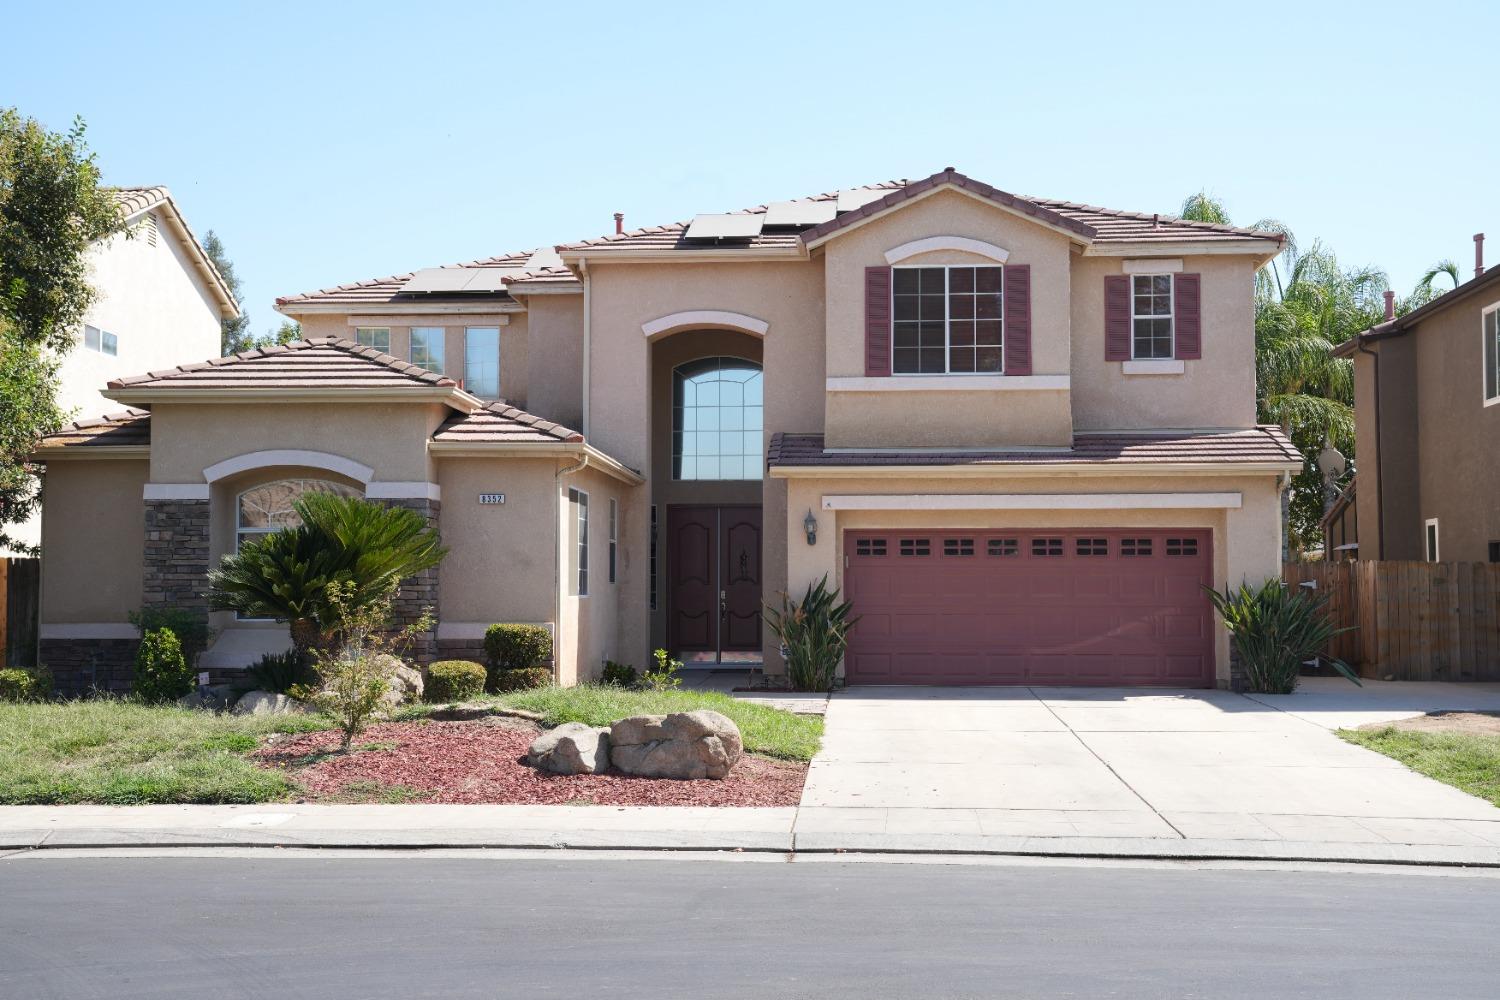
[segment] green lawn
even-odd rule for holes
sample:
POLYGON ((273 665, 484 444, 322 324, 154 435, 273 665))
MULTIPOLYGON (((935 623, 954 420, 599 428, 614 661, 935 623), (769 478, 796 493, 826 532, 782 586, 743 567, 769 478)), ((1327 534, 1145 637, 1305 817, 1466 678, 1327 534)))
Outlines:
POLYGON ((1500 806, 1500 735, 1453 732, 1421 732, 1387 727, 1370 730, 1340 730, 1339 735, 1347 741, 1377 751, 1401 762, 1416 771, 1500 806))
POLYGON ((803 716, 740 700, 719 692, 631 691, 616 687, 586 685, 569 688, 545 688, 497 696, 499 704, 542 714, 545 724, 552 727, 569 721, 602 727, 627 716, 713 709, 732 719, 740 728, 746 751, 789 760, 808 761, 817 753, 823 730, 822 717, 803 716))
POLYGON ((244 755, 267 733, 308 731, 331 728, 326 718, 301 716, 238 717, 167 707, 149 707, 114 699, 50 704, 0 704, 0 804, 39 804, 252 803, 280 799, 295 789, 282 773, 253 765, 244 755))

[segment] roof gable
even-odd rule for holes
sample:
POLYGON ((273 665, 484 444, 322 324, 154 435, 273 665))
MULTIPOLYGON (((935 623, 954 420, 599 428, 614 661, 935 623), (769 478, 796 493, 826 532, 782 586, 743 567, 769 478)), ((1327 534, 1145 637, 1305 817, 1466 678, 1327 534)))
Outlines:
POLYGON ((184 244, 200 275, 219 304, 221 316, 231 318, 240 316, 240 307, 226 281, 189 226, 167 187, 163 186, 114 188, 112 192, 125 222, 129 223, 154 208, 162 208, 175 235, 184 244))
POLYGON ((581 433, 522 410, 502 401, 497 401, 471 413, 456 415, 444 422, 433 436, 435 442, 458 445, 470 444, 549 443, 584 443, 584 437, 581 433))

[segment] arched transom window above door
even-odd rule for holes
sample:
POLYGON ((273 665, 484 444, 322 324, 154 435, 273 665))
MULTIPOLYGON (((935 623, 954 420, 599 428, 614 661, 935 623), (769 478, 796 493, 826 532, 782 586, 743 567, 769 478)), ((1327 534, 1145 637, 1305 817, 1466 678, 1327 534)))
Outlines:
POLYGON ((285 528, 298 526, 301 522, 294 508, 295 501, 308 492, 321 492, 354 497, 362 495, 359 490, 337 482, 307 478, 293 478, 280 480, 253 487, 240 493, 237 499, 236 548, 253 539, 285 528))
POLYGON ((731 357, 715 357, 692 361, 673 370, 673 478, 679 480, 760 480, 763 476, 763 386, 761 366, 755 362, 731 357))

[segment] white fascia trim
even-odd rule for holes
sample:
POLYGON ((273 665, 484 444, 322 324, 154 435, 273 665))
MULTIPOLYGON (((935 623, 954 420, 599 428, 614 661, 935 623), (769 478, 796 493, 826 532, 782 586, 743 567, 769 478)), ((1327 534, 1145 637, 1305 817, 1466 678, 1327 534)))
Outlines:
POLYGON ((369 485, 374 473, 374 468, 342 456, 316 451, 292 449, 273 449, 248 453, 213 464, 203 470, 204 479, 210 484, 238 473, 261 468, 281 466, 299 466, 322 469, 340 474, 369 485))
POLYGON ((768 322, 737 312, 717 310, 690 310, 675 313, 643 323, 641 329, 648 340, 675 330, 693 328, 725 328, 737 330, 764 338, 769 328, 768 322))
POLYGON ((999 478, 1061 478, 1174 476, 1231 477, 1271 474, 1286 476, 1301 470, 1301 463, 1129 463, 1094 462, 1090 463, 1044 463, 1031 464, 1023 463, 979 463, 947 466, 925 465, 890 465, 772 466, 768 473, 774 479, 885 479, 930 481, 937 478, 992 479, 999 478))
MULTIPOLYGON (((444 621, 437 624, 436 635, 437 640, 482 640, 493 622, 453 622, 444 621)), ((555 625, 551 622, 536 622, 534 623, 515 623, 520 624, 539 625, 555 635, 555 625)))
POLYGON ((1146 259, 1128 259, 1123 261, 1122 267, 1125 274, 1148 274, 1181 273, 1185 267, 1182 258, 1148 258, 1146 259))
POLYGON ((1006 249, 981 240, 949 235, 941 235, 916 240, 905 243, 886 251, 884 255, 887 263, 893 265, 917 255, 940 250, 954 250, 985 257, 1003 264, 1008 260, 1009 253, 1006 249))
POLYGON ((1130 360, 1122 362, 1122 374, 1127 375, 1143 375, 1147 376, 1176 375, 1185 374, 1185 362, 1181 360, 1162 359, 1160 360, 1130 360))
POLYGON ((140 633, 136 627, 127 623, 91 622, 81 623, 40 624, 38 631, 40 639, 68 640, 77 639, 139 639, 140 633))
POLYGON ((1103 243, 1096 242, 1084 248, 1083 256, 1142 258, 1193 255, 1247 255, 1264 257, 1267 261, 1279 254, 1283 248, 1272 241, 1251 238, 1231 239, 1210 242, 1200 242, 1184 240, 1142 241, 1103 243))
POLYGON ((373 481, 366 484, 365 495, 367 499, 424 499, 437 502, 441 500, 441 486, 436 483, 420 481, 399 481, 377 482, 373 481))
POLYGON ((408 314, 438 313, 454 315, 508 313, 525 312, 524 306, 512 301, 489 300, 481 303, 459 304, 436 304, 419 302, 407 303, 305 303, 291 302, 276 306, 276 311, 293 318, 303 315, 348 315, 352 308, 378 308, 384 312, 408 314))
POLYGON ((143 491, 143 499, 147 501, 206 501, 210 499, 210 486, 206 484, 145 483, 143 491))
POLYGON ((822 498, 822 509, 832 511, 880 511, 1065 510, 1216 509, 1239 509, 1243 503, 1240 492, 1219 493, 1148 493, 927 495, 827 495, 822 498))
POLYGON ((1070 387, 1070 375, 1040 375, 1018 376, 992 375, 922 375, 916 376, 863 377, 827 377, 825 387, 827 392, 936 391, 1017 391, 1067 391, 1070 387))

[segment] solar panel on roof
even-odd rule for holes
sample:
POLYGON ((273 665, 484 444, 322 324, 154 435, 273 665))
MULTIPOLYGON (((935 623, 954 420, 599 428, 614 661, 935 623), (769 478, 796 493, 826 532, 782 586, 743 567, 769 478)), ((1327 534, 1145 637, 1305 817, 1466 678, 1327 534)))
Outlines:
POLYGON ((871 202, 889 195, 892 191, 876 188, 858 188, 838 192, 837 211, 841 213, 855 210, 871 202))
POLYGON ((685 233, 687 239, 736 239, 753 238, 761 232, 765 216, 760 214, 711 214, 696 216, 685 233))
POLYGON ((804 201, 775 202, 768 206, 764 224, 768 227, 777 226, 810 226, 833 220, 836 213, 836 202, 831 200, 825 201, 804 201))
POLYGON ((450 268, 432 268, 420 270, 404 283, 400 291, 404 293, 464 293, 491 294, 504 291, 503 279, 520 273, 521 269, 514 267, 454 267, 450 268))
POLYGON ((545 247, 537 250, 528 258, 524 267, 529 271, 547 268, 560 268, 564 266, 561 258, 553 247, 545 247))

